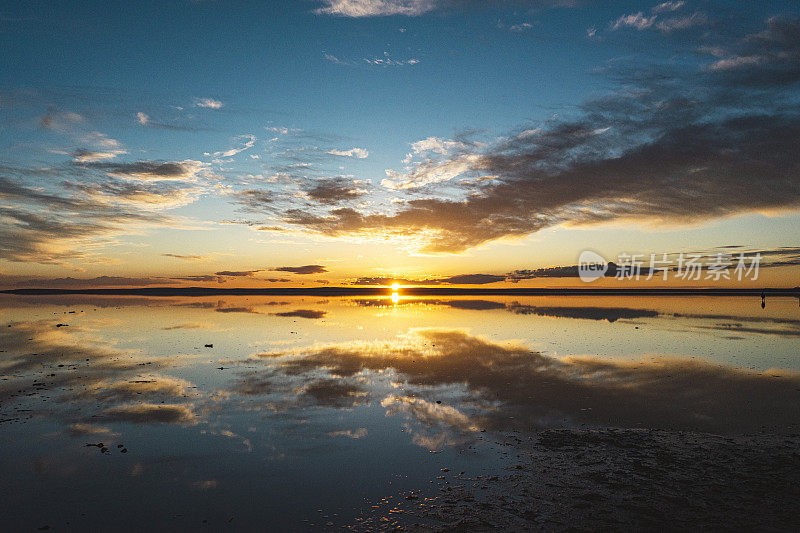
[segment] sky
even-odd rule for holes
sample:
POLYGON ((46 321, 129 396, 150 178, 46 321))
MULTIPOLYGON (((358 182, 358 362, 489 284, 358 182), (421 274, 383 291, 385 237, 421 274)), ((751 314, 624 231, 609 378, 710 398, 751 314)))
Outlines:
MULTIPOLYGON (((669 262, 669 274, 638 283, 699 285, 800 286, 800 5, 796 1, 726 2, 701 0, 637 2, 577 0, 352 0, 107 2, 0 2, 0 286, 136 286, 140 285, 285 286, 403 284, 530 286, 581 286, 574 267, 587 249, 618 265, 657 257, 669 262), (730 267, 729 277, 679 277, 683 254, 730 267), (740 260, 759 263, 758 279, 735 279, 733 268, 740 260)), ((608 275, 596 284, 631 283, 608 275)))

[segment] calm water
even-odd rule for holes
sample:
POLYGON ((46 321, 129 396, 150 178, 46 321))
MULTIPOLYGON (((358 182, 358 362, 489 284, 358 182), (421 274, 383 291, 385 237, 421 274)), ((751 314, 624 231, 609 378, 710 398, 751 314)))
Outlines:
POLYGON ((413 492, 421 501, 436 494, 442 468, 474 475, 498 473, 514 459, 496 445, 497 435, 556 427, 635 427, 703 431, 723 434, 780 431, 800 422, 800 312, 797 299, 770 299, 763 310, 759 301, 747 298, 662 298, 574 297, 398 299, 238 298, 177 299, 4 297, 0 302, 0 517, 6 529, 139 528, 165 523, 176 529, 296 529, 303 526, 338 527, 376 513, 386 515, 389 524, 403 517, 391 510, 413 492))

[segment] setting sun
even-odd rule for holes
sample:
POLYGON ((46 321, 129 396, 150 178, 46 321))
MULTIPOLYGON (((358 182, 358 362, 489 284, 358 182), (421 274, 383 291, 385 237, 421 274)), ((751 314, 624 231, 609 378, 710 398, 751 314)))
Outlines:
POLYGON ((397 292, 399 290, 400 286, 400 284, 395 282, 390 285, 390 287, 393 292, 397 292))

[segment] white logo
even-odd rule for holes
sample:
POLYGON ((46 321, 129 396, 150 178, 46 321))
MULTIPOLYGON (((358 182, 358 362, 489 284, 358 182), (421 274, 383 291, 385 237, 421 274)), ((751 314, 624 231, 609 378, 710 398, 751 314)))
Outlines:
POLYGON ((580 279, 585 282, 591 282, 604 276, 608 269, 608 263, 602 256, 590 250, 586 250, 580 253, 578 264, 578 271, 580 279))

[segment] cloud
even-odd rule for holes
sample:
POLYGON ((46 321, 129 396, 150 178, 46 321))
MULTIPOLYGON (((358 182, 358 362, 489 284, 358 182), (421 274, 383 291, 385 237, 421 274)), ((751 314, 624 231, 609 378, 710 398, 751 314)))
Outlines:
POLYGON ((360 385, 343 382, 338 379, 322 379, 313 382, 305 386, 302 391, 304 396, 310 399, 318 406, 323 406, 341 408, 351 408, 364 403, 366 394, 360 385))
POLYGON ((177 281, 200 282, 216 282, 221 284, 227 282, 226 278, 222 276, 208 275, 189 275, 191 276, 175 277, 169 279, 177 281))
POLYGON ((74 161, 79 163, 94 162, 113 158, 118 155, 128 153, 123 150, 118 150, 103 152, 94 151, 85 149, 79 149, 69 155, 72 155, 74 161))
POLYGON ((187 131, 191 130, 191 128, 169 124, 158 122, 153 121, 150 116, 142 112, 136 112, 136 119, 137 123, 143 126, 153 127, 158 128, 170 130, 187 131))
POLYGON ((479 429, 543 428, 560 426, 676 428, 710 432, 757 431, 764 425, 783 425, 800 417, 800 405, 797 401, 800 373, 775 369, 761 373, 694 359, 661 357, 629 361, 586 357, 551 357, 516 343, 498 343, 460 331, 416 329, 389 341, 330 344, 256 355, 256 360, 270 361, 270 377, 257 372, 250 378, 263 380, 263 385, 276 387, 292 376, 318 379, 320 371, 336 377, 315 382, 320 389, 309 393, 323 398, 326 405, 349 408, 360 391, 351 379, 356 376, 389 374, 416 394, 385 396, 381 402, 389 415, 407 415, 423 426, 448 428, 471 434, 479 429), (441 398, 442 387, 465 387, 464 401, 457 396, 440 404, 431 400, 441 398))
POLYGON ((530 29, 534 26, 530 23, 525 22, 525 23, 516 24, 509 27, 509 30, 513 32, 522 32, 530 29))
POLYGON ((438 2, 434 0, 323 0, 323 6, 317 9, 315 13, 355 18, 366 17, 400 15, 409 16, 418 16, 436 9, 438 2))
POLYGON ((522 305, 516 302, 506 306, 506 310, 519 315, 533 315, 564 318, 599 320, 604 320, 612 323, 622 319, 627 319, 650 318, 659 316, 659 312, 654 310, 629 308, 623 307, 572 307, 538 306, 522 305))
POLYGON ((366 150, 361 148, 354 148, 347 150, 340 150, 334 149, 327 151, 328 154, 337 156, 354 158, 363 159, 368 157, 370 153, 366 150))
POLYGON ((261 270, 234 271, 224 271, 217 272, 214 274, 218 276, 237 277, 252 277, 256 273, 263 271, 261 270))
POLYGON ((641 11, 634 14, 624 15, 618 18, 610 27, 611 31, 626 27, 631 27, 641 31, 651 28, 655 28, 662 33, 666 34, 705 25, 710 21, 704 13, 696 12, 690 15, 682 16, 671 16, 667 18, 662 18, 664 14, 671 13, 680 10, 686 3, 682 1, 677 2, 665 2, 657 5, 651 8, 652 16, 647 16, 641 11))
POLYGON ((324 266, 320 265, 305 265, 295 267, 289 266, 277 267, 270 270, 274 271, 289 272, 296 274, 305 275, 323 273, 328 271, 324 266))
POLYGON ((328 53, 324 53, 323 55, 326 60, 335 64, 339 64, 344 65, 344 64, 348 64, 350 63, 341 60, 337 57, 333 55, 328 53))
POLYGON ((180 183, 160 181, 143 183, 127 181, 110 180, 98 183, 77 183, 68 181, 61 183, 65 189, 79 192, 90 198, 103 203, 135 206, 142 209, 170 209, 190 204, 205 192, 203 188, 180 183))
POLYGON ((327 314, 326 311, 316 310, 297 309, 292 311, 273 313, 273 316, 286 317, 295 317, 311 319, 318 319, 322 318, 327 314))
POLYGON ((139 403, 116 406, 106 409, 100 413, 99 417, 103 420, 117 422, 126 422, 138 424, 164 424, 193 425, 199 422, 196 415, 192 410, 192 405, 176 404, 162 404, 139 403))
POLYGON ((656 24, 657 29, 658 29, 664 33, 670 33, 675 31, 684 30, 694 27, 703 26, 708 22, 708 18, 704 13, 696 12, 691 15, 683 17, 675 17, 662 20, 656 24))
POLYGON ((7 287, 48 288, 66 288, 71 289, 86 288, 109 287, 132 287, 171 284, 170 279, 147 277, 98 276, 91 278, 75 278, 71 277, 53 278, 34 278, 10 279, 6 277, 0 277, 0 285, 7 287))
POLYGON ((359 428, 355 430, 341 430, 329 432, 328 435, 334 437, 346 437, 354 439, 358 439, 367 436, 368 432, 367 428, 359 428))
POLYGON ((731 49, 731 54, 719 53, 727 56, 709 65, 710 71, 720 77, 720 81, 733 88, 744 89, 749 88, 776 89, 790 86, 800 81, 800 17, 773 17, 768 20, 766 30, 749 35, 736 45, 727 48, 731 49))
POLYGON ((650 10, 654 13, 662 13, 673 12, 679 9, 685 5, 685 1, 669 1, 656 5, 650 10))
MULTIPOLYGON (((434 11, 448 8, 455 9, 462 9, 466 7, 491 7, 498 4, 498 2, 491 2, 456 0, 318 0, 323 5, 314 11, 318 14, 355 18, 389 16, 419 16, 434 11)), ((578 4, 578 0, 526 0, 523 4, 528 5, 533 9, 539 8, 543 9, 565 7, 573 7, 578 4)), ((401 31, 406 31, 404 27, 401 31)))
MULTIPOLYGON (((121 146, 120 142, 115 139, 109 137, 104 133, 96 131, 91 131, 80 136, 81 141, 90 145, 98 147, 105 150, 119 150, 121 146)), ((126 152, 120 151, 121 154, 126 152)))
POLYGON ((80 194, 67 195, 42 188, 31 188, 2 176, 6 173, 19 175, 20 169, 0 169, 0 196, 9 201, 11 205, 0 205, 0 258, 18 262, 37 262, 49 264, 64 264, 71 259, 87 257, 97 244, 117 236, 141 231, 149 227, 177 225, 173 219, 149 210, 133 209, 129 206, 80 194))
POLYGON ((72 436, 88 436, 105 435, 110 436, 114 434, 110 428, 98 425, 86 423, 81 423, 73 423, 69 425, 66 432, 72 436))
POLYGON ((505 275, 475 274, 467 274, 465 275, 457 275, 442 279, 441 282, 452 284, 475 285, 480 285, 504 281, 506 277, 505 275))
POLYGON ((45 129, 60 131, 64 131, 74 125, 82 122, 85 120, 83 116, 78 113, 67 111, 62 111, 54 109, 50 109, 45 115, 40 118, 39 122, 39 126, 45 129))
POLYGON ((148 161, 138 161, 130 163, 115 163, 89 162, 82 165, 84 168, 100 170, 113 177, 132 180, 177 180, 190 181, 195 179, 207 166, 200 161, 190 160, 185 160, 180 162, 148 161))
POLYGON ((655 23, 656 17, 645 17, 641 11, 634 14, 628 15, 624 15, 618 18, 611 28, 613 31, 624 27, 633 27, 640 31, 649 28, 655 23))
POLYGON ((418 59, 412 58, 405 60, 401 60, 393 59, 388 52, 384 52, 382 57, 363 58, 365 59, 363 61, 369 64, 381 66, 398 66, 415 65, 420 62, 418 59))
POLYGON ((411 149, 405 173, 389 172, 382 185, 400 190, 427 186, 431 196, 398 201, 391 210, 359 210, 340 206, 327 212, 287 209, 282 215, 282 223, 324 235, 349 238, 358 241, 392 238, 409 251, 427 253, 457 253, 490 241, 525 236, 555 225, 583 226, 614 222, 644 224, 655 227, 661 224, 692 224, 748 213, 769 214, 800 210, 800 154, 794 148, 800 140, 800 110, 791 95, 795 83, 800 81, 800 23, 795 19, 775 18, 768 20, 766 30, 745 37, 737 47, 741 57, 759 56, 760 62, 735 67, 677 71, 670 65, 655 65, 647 69, 616 67, 609 72, 623 85, 618 92, 584 103, 582 111, 568 120, 551 120, 523 135, 514 132, 491 144, 431 138, 411 149), (492 176, 491 180, 457 186, 452 181, 463 176, 492 176), (429 189, 437 183, 446 190, 429 189))
POLYGON ((246 190, 236 191, 229 194, 234 198, 236 203, 243 206, 243 210, 250 212, 260 213, 271 208, 276 199, 276 195, 272 191, 261 189, 244 189, 246 190))
POLYGON ((195 106, 198 107, 212 109, 220 109, 225 105, 222 101, 211 98, 195 98, 194 103, 195 106))
POLYGON ((242 135, 238 137, 237 136, 237 140, 244 141, 244 144, 238 148, 234 148, 224 151, 215 152, 214 155, 218 157, 220 156, 225 157, 231 157, 253 147, 257 138, 253 135, 242 135))
POLYGON ((131 402, 146 397, 178 398, 196 395, 192 388, 192 383, 185 380, 156 375, 141 379, 107 379, 99 380, 87 385, 84 389, 70 395, 70 399, 90 399, 107 403, 116 403, 131 402))
POLYGON ((367 194, 368 190, 364 188, 365 183, 360 181, 343 178, 329 178, 317 180, 304 189, 308 197, 318 203, 331 205, 338 204, 348 201, 355 200, 367 194))
POLYGON ((201 261, 205 259, 205 256, 195 255, 184 255, 172 253, 163 253, 162 256, 172 258, 184 260, 189 261, 201 261))

